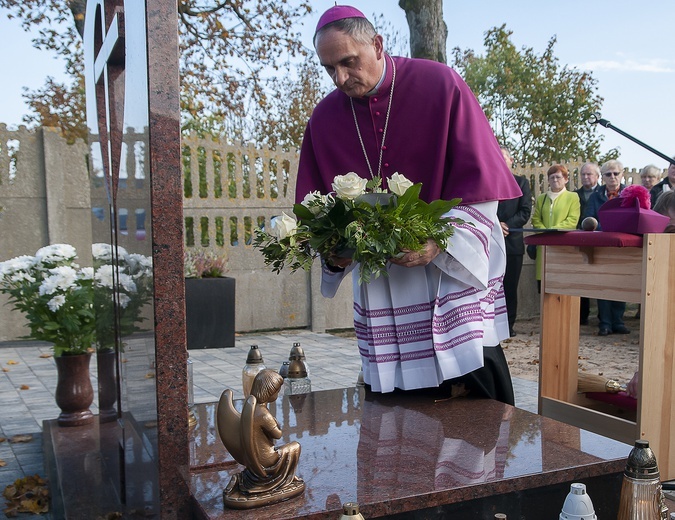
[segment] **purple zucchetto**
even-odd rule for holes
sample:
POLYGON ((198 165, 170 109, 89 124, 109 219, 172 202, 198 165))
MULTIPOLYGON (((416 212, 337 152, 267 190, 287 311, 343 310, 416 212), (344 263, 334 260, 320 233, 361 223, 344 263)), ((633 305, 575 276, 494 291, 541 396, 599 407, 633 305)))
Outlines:
POLYGON ((353 7, 345 5, 335 5, 324 12, 324 13, 320 18, 316 27, 315 34, 327 24, 340 20, 348 18, 366 18, 366 16, 359 10, 353 7))

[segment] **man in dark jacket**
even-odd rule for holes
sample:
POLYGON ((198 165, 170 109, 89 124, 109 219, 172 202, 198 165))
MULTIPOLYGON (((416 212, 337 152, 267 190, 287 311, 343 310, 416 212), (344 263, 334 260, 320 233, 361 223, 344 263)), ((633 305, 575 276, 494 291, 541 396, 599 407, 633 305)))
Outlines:
MULTIPOLYGON (((503 285, 504 289, 510 333, 511 337, 515 336, 514 325, 517 315, 517 290, 522 269, 523 257, 525 250, 522 232, 509 232, 510 228, 523 228, 530 218, 532 206, 532 199, 529 181, 525 177, 513 175, 522 192, 522 196, 516 199, 500 201, 498 205, 497 215, 504 233, 507 259, 503 285)), ((501 147, 502 153, 510 169, 513 164, 513 160, 510 152, 506 147, 501 147)))
MULTIPOLYGON (((580 201, 580 219, 577 228, 581 229, 581 224, 583 217, 586 204, 591 195, 597 188, 600 175, 600 170, 598 164, 591 162, 586 162, 581 167, 579 171, 579 176, 582 186, 574 192, 578 194, 580 201)), ((580 324, 585 326, 588 322, 588 318, 590 313, 590 299, 582 297, 580 301, 580 324)))
POLYGON ((662 181, 657 184, 650 190, 651 202, 651 207, 654 207, 658 198, 663 192, 669 191, 675 189, 675 165, 671 164, 668 170, 667 175, 662 181))
MULTIPOLYGON (((601 170, 605 185, 598 187, 588 200, 581 218, 592 217, 598 219, 598 212, 601 206, 610 199, 617 197, 624 188, 622 183, 624 171, 623 164, 615 160, 610 160, 602 165, 601 170)), ((599 336, 605 336, 613 333, 624 334, 629 334, 630 330, 624 325, 623 318, 626 306, 625 302, 621 302, 598 299, 599 327, 599 336)))

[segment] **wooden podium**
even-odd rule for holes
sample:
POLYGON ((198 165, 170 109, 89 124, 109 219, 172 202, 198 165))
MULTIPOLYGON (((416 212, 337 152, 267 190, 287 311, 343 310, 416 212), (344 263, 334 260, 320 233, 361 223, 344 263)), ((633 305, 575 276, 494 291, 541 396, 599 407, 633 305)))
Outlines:
POLYGON ((630 444, 637 439, 647 439, 657 458, 662 480, 675 479, 675 234, 648 234, 640 236, 617 233, 573 231, 566 233, 548 233, 526 237, 527 244, 542 245, 543 257, 539 398, 539 414, 630 444), (579 337, 579 297, 641 303, 639 374, 640 384, 636 420, 632 421, 589 408, 587 398, 577 392, 579 337))

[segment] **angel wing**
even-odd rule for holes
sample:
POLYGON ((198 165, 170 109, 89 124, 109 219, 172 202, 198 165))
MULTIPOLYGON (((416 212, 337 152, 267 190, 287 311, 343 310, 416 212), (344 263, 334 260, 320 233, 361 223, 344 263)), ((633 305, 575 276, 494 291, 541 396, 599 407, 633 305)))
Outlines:
POLYGON ((241 415, 235 408, 233 404, 233 391, 227 388, 221 395, 216 412, 218 433, 225 447, 237 462, 245 466, 247 459, 245 452, 245 448, 242 443, 241 434, 241 415))

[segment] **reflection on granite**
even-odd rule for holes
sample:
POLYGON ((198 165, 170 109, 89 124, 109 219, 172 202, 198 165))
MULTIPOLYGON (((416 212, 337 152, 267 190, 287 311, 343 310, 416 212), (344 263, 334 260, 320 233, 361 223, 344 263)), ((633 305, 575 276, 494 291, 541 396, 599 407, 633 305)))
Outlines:
POLYGON ((300 396, 282 397, 269 407, 279 421, 285 437, 280 442, 299 441, 303 448, 297 474, 306 481, 306 494, 295 499, 251 512, 223 509, 222 491, 232 475, 241 469, 218 440, 215 422, 215 403, 196 406, 198 422, 192 433, 190 448, 191 467, 190 486, 198 518, 271 518, 338 518, 342 502, 357 501, 365 518, 372 518, 564 483, 621 474, 630 446, 495 401, 458 399, 436 402, 425 396, 366 394, 360 387, 311 393, 300 396))

